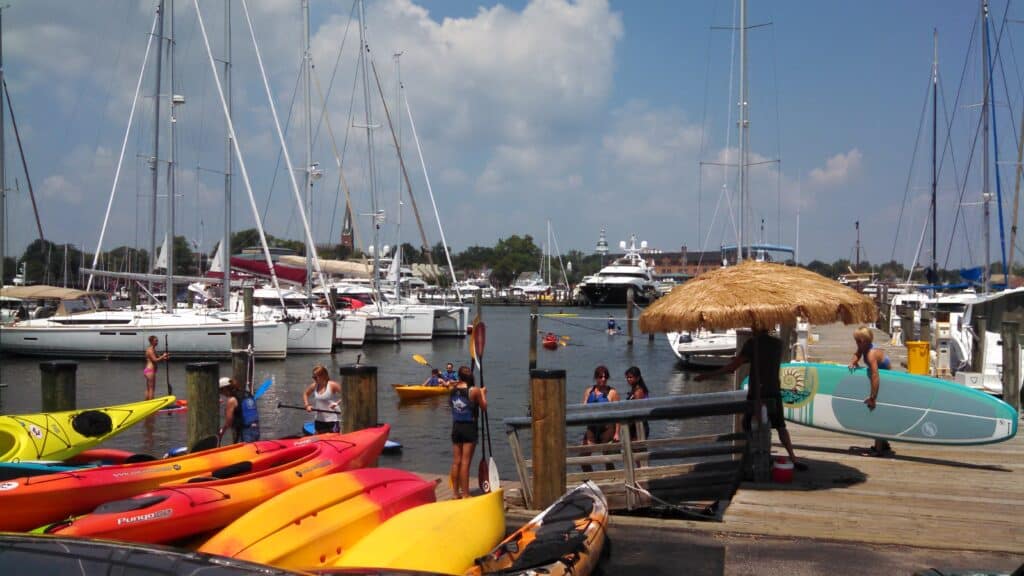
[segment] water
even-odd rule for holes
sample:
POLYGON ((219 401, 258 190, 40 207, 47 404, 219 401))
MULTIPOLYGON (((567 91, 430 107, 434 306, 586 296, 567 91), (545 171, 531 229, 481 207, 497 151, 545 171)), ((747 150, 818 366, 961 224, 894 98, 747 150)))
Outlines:
MULTIPOLYGON (((302 405, 302 389, 310 383, 312 368, 319 363, 327 367, 333 379, 338 379, 339 366, 360 362, 378 367, 379 419, 392 425, 391 438, 405 445, 402 454, 382 457, 381 464, 421 472, 446 473, 451 462, 450 417, 445 397, 431 398, 413 403, 400 403, 390 384, 422 383, 431 371, 413 360, 413 354, 421 354, 434 366, 443 369, 445 363, 469 364, 469 339, 439 339, 428 342, 403 342, 395 344, 369 344, 360 349, 345 349, 336 354, 292 356, 282 361, 259 361, 256 366, 256 384, 273 375, 275 383, 260 400, 262 438, 298 434, 308 415, 302 410, 277 408, 278 403, 302 405)), ((574 318, 540 318, 539 330, 569 337, 566 346, 550 351, 538 346, 537 368, 567 370, 567 402, 579 403, 592 382, 593 368, 604 363, 612 372, 612 383, 624 398, 628 388, 623 374, 629 366, 638 365, 653 396, 687 394, 728 389, 730 380, 724 377, 699 383, 679 367, 664 335, 656 334, 652 342, 637 330, 632 348, 627 346, 625 335, 608 336, 605 331, 608 311, 567 307, 558 311, 580 314, 574 318)), ((528 307, 484 307, 482 317, 487 326, 483 362, 494 451, 502 477, 512 478, 516 475, 501 419, 526 415, 529 399, 528 349, 531 337, 528 307)), ((138 361, 79 359, 77 379, 77 403, 80 408, 137 401, 144 397, 143 356, 145 343, 140 340, 138 361)), ((0 359, 0 380, 9 385, 0 392, 0 412, 7 414, 38 412, 41 404, 39 366, 41 359, 6 356, 0 359)), ((157 415, 108 441, 104 446, 160 455, 171 447, 185 445, 187 413, 157 415)), ((185 396, 185 362, 169 363, 170 385, 180 398, 185 396)), ((680 422, 652 422, 652 436, 684 433, 680 422)), ((157 379, 157 394, 167 393, 166 367, 161 364, 157 379)), ((620 326, 625 324, 624 310, 613 310, 620 326)), ((221 375, 230 375, 230 362, 221 362, 221 375)))

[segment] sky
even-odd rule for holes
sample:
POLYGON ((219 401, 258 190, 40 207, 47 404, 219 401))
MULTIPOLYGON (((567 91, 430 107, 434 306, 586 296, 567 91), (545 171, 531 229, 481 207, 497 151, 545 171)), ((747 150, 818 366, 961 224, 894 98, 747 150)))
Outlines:
MULTIPOLYGON (((660 251, 713 250, 736 242, 738 135, 738 5, 732 1, 535 0, 517 2, 366 0, 366 39, 395 130, 390 131, 372 70, 366 91, 358 63, 359 29, 352 0, 312 0, 310 21, 313 73, 311 96, 312 159, 323 175, 314 185, 309 220, 317 243, 338 242, 348 188, 361 244, 421 243, 411 199, 403 192, 396 137, 429 245, 445 238, 454 251, 528 233, 545 245, 549 221, 557 251, 593 251, 602 228, 613 247, 633 234, 660 251), (375 206, 385 214, 375 241, 370 215, 375 206), (365 92, 369 94, 372 148, 367 145, 365 92), (441 219, 440 230, 428 194, 427 178, 441 219)), ((933 30, 938 32, 940 152, 948 141, 938 185, 938 263, 949 268, 979 264, 984 258, 980 147, 972 148, 982 100, 976 4, 967 0, 753 1, 748 11, 748 74, 750 119, 749 238, 797 247, 799 261, 854 259, 859 221, 860 259, 912 263, 923 234, 930 194, 931 135, 929 90, 933 56, 933 30)), ((149 0, 11 0, 3 13, 3 64, 46 239, 96 250, 112 190, 114 195, 102 248, 150 245, 156 44, 142 67, 157 3, 149 0), (140 74, 142 91, 129 124, 140 74)), ((224 231, 225 120, 193 1, 177 0, 174 10, 174 94, 185 98, 175 109, 175 232, 208 251, 224 231)), ((255 226, 254 206, 268 234, 302 240, 303 227, 240 0, 231 7, 232 114, 249 186, 235 158, 230 215, 234 231, 255 226)), ((306 157, 302 69, 303 25, 299 0, 251 0, 249 16, 300 189, 306 157)), ((1002 38, 995 93, 1005 225, 1009 231, 1014 182, 1012 169, 1022 92, 1016 52, 1024 48, 1020 23, 1024 10, 994 1, 992 27, 1002 38)), ((14 133, 6 126, 7 255, 18 255, 37 234, 14 133)), ((162 70, 156 236, 162 239, 167 227, 170 62, 162 70)), ((224 1, 201 0, 202 18, 223 81, 226 34, 224 1)), ((993 203, 991 258, 998 258, 998 227, 993 203)), ((931 259, 929 235, 921 260, 931 259)))

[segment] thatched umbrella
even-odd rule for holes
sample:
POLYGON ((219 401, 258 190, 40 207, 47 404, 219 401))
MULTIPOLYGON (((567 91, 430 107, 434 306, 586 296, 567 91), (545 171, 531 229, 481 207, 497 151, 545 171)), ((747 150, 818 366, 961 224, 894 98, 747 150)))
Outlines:
POLYGON ((751 261, 745 261, 737 265, 707 272, 683 284, 648 307, 640 317, 640 329, 644 332, 665 332, 703 329, 753 328, 772 329, 776 325, 793 326, 798 316, 814 324, 825 324, 841 321, 846 324, 875 322, 878 310, 871 299, 837 282, 803 268, 751 261))

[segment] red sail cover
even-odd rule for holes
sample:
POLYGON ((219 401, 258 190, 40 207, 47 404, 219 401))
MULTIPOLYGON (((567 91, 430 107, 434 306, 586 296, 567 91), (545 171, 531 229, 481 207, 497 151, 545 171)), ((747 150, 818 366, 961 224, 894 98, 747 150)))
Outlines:
MULTIPOLYGON (((231 266, 258 275, 268 277, 270 276, 269 268, 264 260, 258 260, 232 256, 230 261, 231 266)), ((279 263, 274 264, 275 273, 279 279, 299 284, 304 284, 306 279, 306 274, 305 269, 287 266, 279 263)))

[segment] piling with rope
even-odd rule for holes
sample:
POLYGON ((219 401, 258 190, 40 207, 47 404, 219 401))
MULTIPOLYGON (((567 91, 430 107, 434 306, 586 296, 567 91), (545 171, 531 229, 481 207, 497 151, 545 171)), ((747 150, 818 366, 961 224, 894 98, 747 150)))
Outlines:
POLYGON ((566 490, 566 427, 565 423, 566 403, 566 371, 562 369, 550 370, 535 370, 530 371, 530 406, 533 468, 532 489, 532 506, 537 509, 544 509, 563 495, 566 490))
POLYGON ((187 412, 187 446, 193 446, 201 439, 217 435, 220 421, 219 408, 219 364, 215 362, 198 362, 186 364, 186 392, 189 402, 189 408, 187 412))

